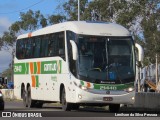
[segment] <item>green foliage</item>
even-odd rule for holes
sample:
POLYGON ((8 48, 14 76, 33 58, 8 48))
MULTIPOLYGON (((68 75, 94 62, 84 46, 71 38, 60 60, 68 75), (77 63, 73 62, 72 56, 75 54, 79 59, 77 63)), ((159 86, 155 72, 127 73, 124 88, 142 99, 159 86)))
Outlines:
MULTIPOLYGON (((78 16, 77 18, 78 14, 77 15, 78 11, 78 0, 69 0, 63 4, 63 8, 64 10, 67 14, 67 16, 65 16, 69 19, 66 20, 72 21, 77 20, 78 16)), ((83 15, 85 11, 86 8, 85 8, 88 2, 88 0, 80 0, 80 15, 83 15)))
POLYGON ((66 17, 65 16, 57 15, 53 15, 49 16, 48 20, 49 18, 49 23, 52 24, 60 23, 66 20, 66 17))
MULTIPOLYGON (((145 43, 146 41, 145 48, 145 58, 147 58, 147 60, 151 63, 155 63, 155 54, 159 54, 157 55, 160 56, 160 47, 159 45, 160 41, 159 37, 160 39, 160 30, 158 29, 158 25, 160 25, 160 13, 159 11, 160 9, 154 10, 156 9, 149 9, 155 12, 149 14, 143 18, 142 23, 141 25, 144 31, 143 33, 144 35, 145 43)), ((160 62, 159 58, 158 61, 160 62)))
POLYGON ((21 19, 21 28, 25 30, 33 30, 37 28, 37 25, 38 19, 40 16, 40 11, 36 11, 35 13, 31 10, 30 10, 26 13, 21 13, 23 12, 20 13, 21 19))
POLYGON ((7 77, 8 80, 11 80, 12 70, 11 68, 8 69, 2 72, 2 77, 7 77))
POLYGON ((2 38, 1 39, 3 43, 4 44, 9 46, 13 46, 13 45, 16 40, 16 36, 14 32, 8 31, 10 32, 4 32, 2 38))
POLYGON ((42 27, 42 28, 47 26, 47 20, 42 14, 40 17, 40 24, 42 27))
POLYGON ((4 41, 3 43, 1 36, 0 39, 0 51, 1 49, 4 44, 4 41))

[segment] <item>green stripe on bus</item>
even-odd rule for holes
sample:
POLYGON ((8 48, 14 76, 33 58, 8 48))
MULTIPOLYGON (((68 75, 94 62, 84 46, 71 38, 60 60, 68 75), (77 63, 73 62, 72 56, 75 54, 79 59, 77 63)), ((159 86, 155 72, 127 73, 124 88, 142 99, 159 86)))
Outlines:
MULTIPOLYGON (((55 60, 53 61, 42 61, 41 64, 40 68, 39 69, 40 69, 40 73, 38 73, 39 74, 58 74, 62 73, 62 62, 60 59, 59 61, 55 60)), ((14 66, 14 74, 29 74, 29 69, 30 71, 29 66, 30 68, 29 64, 30 63, 15 63, 14 66)), ((34 73, 32 74, 37 74, 37 72, 38 72, 38 67, 37 62, 33 62, 34 71, 33 71, 34 73)))
POLYGON ((29 72, 29 63, 25 63, 25 70, 26 68, 25 73, 28 74, 29 72))
POLYGON ((37 62, 34 62, 34 74, 38 73, 37 72, 37 62))
POLYGON ((36 87, 39 87, 39 76, 38 75, 34 77, 36 77, 36 87))
POLYGON ((26 63, 15 63, 14 66, 14 74, 27 74, 26 68, 27 69, 29 69, 25 67, 29 67, 24 64, 26 63))

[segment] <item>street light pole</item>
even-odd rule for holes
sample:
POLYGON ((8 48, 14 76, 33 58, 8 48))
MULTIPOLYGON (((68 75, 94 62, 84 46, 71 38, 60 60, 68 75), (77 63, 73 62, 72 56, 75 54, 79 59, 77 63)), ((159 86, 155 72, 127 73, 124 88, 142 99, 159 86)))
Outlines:
POLYGON ((156 55, 156 87, 158 84, 158 63, 157 52, 156 55))
POLYGON ((78 21, 80 21, 80 0, 78 0, 78 21))

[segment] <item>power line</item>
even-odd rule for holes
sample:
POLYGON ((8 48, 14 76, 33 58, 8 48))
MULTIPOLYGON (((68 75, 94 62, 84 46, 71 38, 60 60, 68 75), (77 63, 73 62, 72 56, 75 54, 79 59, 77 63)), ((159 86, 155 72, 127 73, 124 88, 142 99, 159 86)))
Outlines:
POLYGON ((45 0, 40 0, 40 1, 29 6, 25 8, 18 10, 10 12, 0 12, 0 14, 10 14, 23 11, 24 10, 28 9, 44 1, 45 0))

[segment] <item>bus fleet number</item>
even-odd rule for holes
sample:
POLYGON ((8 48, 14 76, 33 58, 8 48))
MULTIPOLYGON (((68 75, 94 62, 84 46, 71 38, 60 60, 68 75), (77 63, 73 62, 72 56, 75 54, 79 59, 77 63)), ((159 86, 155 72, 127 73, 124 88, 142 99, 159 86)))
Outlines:
POLYGON ((15 66, 14 68, 14 72, 21 72, 22 70, 22 66, 15 66))

